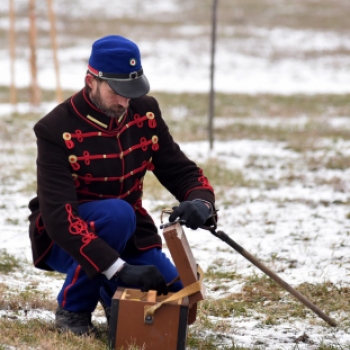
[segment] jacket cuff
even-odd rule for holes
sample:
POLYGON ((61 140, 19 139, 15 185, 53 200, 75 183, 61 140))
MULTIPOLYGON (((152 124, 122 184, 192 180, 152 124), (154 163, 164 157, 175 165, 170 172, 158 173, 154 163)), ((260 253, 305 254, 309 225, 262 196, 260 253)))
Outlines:
POLYGON ((107 278, 109 280, 120 270, 125 263, 125 261, 120 258, 119 258, 106 270, 102 271, 102 275, 103 273, 107 278))

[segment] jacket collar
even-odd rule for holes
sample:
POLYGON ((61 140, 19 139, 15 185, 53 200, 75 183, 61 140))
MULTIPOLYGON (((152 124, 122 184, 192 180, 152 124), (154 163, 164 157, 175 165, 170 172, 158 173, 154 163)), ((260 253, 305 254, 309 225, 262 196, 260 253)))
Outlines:
POLYGON ((81 118, 91 125, 92 125, 99 130, 106 131, 116 131, 121 128, 125 121, 128 111, 125 114, 119 121, 106 115, 93 104, 88 95, 84 87, 80 92, 71 97, 70 103, 75 113, 81 118))

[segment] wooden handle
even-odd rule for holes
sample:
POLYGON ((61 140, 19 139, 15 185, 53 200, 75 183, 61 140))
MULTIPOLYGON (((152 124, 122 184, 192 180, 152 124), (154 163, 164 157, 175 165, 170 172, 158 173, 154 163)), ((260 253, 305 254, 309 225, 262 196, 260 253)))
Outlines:
POLYGON ((338 327, 337 323, 303 295, 297 291, 291 286, 276 274, 259 261, 242 247, 230 238, 227 234, 222 231, 209 231, 214 235, 230 245, 233 248, 243 256, 267 275, 291 294, 297 299, 314 312, 319 316, 331 326, 334 327, 338 327))

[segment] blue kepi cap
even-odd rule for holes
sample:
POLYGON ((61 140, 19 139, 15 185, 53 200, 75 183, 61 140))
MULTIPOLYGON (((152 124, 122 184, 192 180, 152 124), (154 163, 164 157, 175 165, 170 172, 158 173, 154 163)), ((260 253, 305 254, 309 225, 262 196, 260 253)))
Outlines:
POLYGON ((147 94, 150 90, 150 86, 146 77, 143 73, 140 51, 135 43, 121 36, 113 35, 109 35, 97 40, 93 43, 88 68, 89 72, 94 75, 106 80, 109 85, 116 94, 129 98, 137 98, 147 94))

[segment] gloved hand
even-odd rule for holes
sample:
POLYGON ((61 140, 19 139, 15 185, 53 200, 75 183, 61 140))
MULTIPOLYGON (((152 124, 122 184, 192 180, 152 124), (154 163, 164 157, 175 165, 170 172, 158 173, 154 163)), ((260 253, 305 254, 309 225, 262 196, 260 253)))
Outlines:
POLYGON ((116 278, 121 281, 127 285, 138 287, 141 286, 141 291, 146 292, 150 290, 157 290, 158 295, 162 294, 166 295, 168 292, 168 288, 165 281, 163 277, 159 271, 156 266, 150 265, 132 265, 125 263, 119 272, 117 273, 116 278))
POLYGON ((197 229, 205 223, 209 216, 210 210, 204 202, 198 201, 185 201, 180 203, 178 207, 172 207, 173 211, 169 217, 169 221, 172 222, 176 220, 179 217, 180 220, 186 221, 185 226, 194 230, 197 229))

